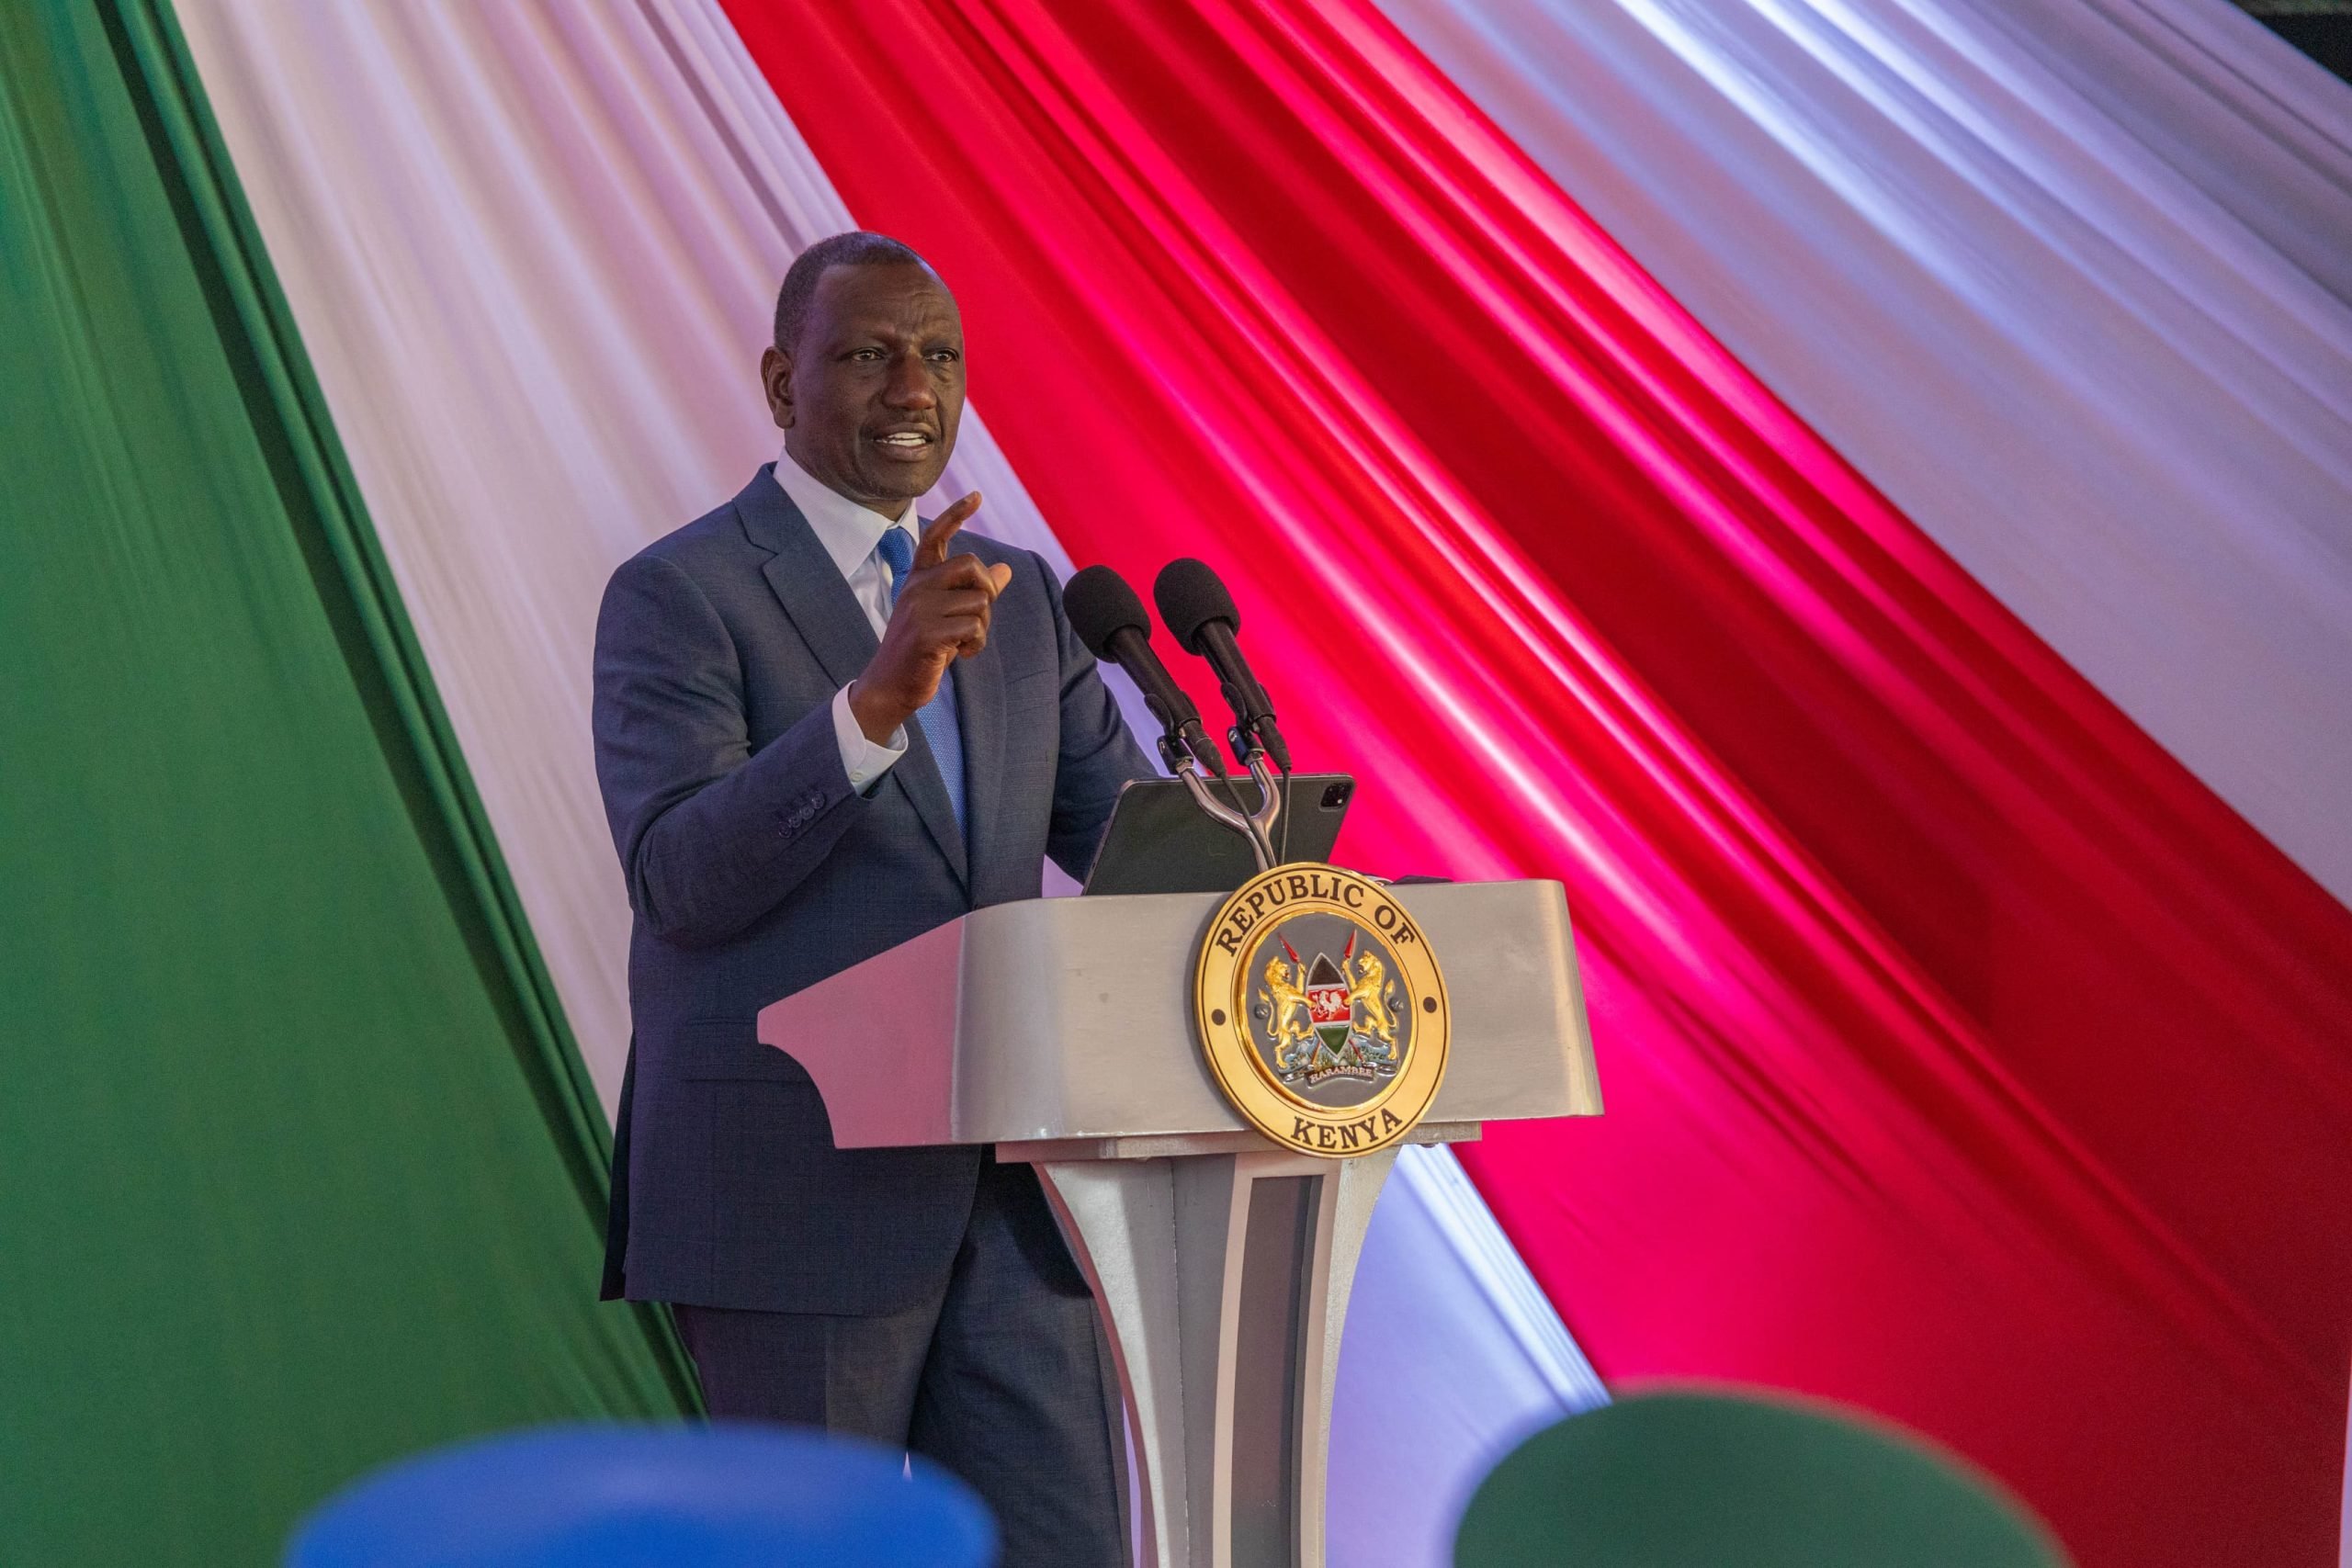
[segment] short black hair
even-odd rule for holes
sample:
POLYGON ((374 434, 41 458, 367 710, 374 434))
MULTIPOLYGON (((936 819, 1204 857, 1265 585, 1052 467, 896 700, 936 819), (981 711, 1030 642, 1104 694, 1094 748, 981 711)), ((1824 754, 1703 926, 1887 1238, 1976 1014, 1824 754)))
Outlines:
POLYGON ((833 235, 811 244, 795 258, 782 282, 774 313, 775 346, 788 356, 806 321, 815 292, 825 272, 837 265, 913 265, 929 269, 929 264, 910 247, 885 234, 858 231, 833 235))

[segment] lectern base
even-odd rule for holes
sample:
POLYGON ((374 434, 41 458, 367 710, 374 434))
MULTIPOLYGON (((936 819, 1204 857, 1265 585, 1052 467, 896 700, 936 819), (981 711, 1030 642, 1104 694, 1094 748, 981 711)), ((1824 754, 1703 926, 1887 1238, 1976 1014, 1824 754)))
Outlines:
MULTIPOLYGON (((1193 1153, 1205 1139, 1169 1139, 1169 1154, 1098 1148, 1141 1140, 1074 1140, 1000 1145, 1000 1158, 1033 1160, 1074 1253, 1091 1282, 1108 1329, 1136 1450, 1140 1558, 1145 1568, 1316 1568, 1324 1563, 1324 1497, 1334 1381, 1350 1291, 1374 1202, 1396 1158, 1396 1149, 1341 1162, 1290 1154, 1248 1134, 1250 1149, 1193 1153)), ((1476 1123, 1420 1129, 1419 1143, 1476 1136, 1476 1123)))

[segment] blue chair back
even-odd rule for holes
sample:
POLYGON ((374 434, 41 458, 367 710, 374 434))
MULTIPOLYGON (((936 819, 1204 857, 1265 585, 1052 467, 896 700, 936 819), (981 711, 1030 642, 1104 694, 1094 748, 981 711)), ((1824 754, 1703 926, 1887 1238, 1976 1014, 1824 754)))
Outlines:
POLYGON ((720 1423, 708 1426, 569 1426, 537 1429, 434 1450, 364 1478, 327 1502, 300 1527, 288 1551, 287 1568, 985 1568, 995 1561, 995 1528, 971 1489, 935 1466, 887 1449, 802 1429, 720 1423))

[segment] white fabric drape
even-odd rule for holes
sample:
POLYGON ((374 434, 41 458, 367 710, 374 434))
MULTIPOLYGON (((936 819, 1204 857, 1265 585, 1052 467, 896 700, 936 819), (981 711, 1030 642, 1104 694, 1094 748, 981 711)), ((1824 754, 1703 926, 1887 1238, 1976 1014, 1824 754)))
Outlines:
MULTIPOLYGON (((181 0, 180 19, 438 685, 588 1065, 610 1111, 629 1038, 623 970, 629 919, 591 765, 588 657, 604 581, 619 559, 730 495, 777 446, 755 379, 778 278, 797 248, 854 224, 715 8, 697 3, 377 6, 356 0, 181 0)), ((1069 563, 973 410, 943 490, 982 490, 984 530, 1069 563)))
POLYGON ((1404 32, 1715 334, 1962 564, 2165 746, 2339 897, 2352 903, 2352 91, 2220 0, 1378 0, 1404 32))
MULTIPOLYGON (((711 0, 374 5, 365 0, 178 0, 180 20, 535 931, 609 1110, 629 1037, 623 976, 628 918, 592 772, 587 706, 593 619, 609 570, 642 544, 728 496, 775 446, 753 375, 777 279, 797 248, 854 223, 711 0)), ((1407 1150, 1359 1266, 1336 1441, 1356 1462, 1333 1482, 1334 1518, 1389 1521, 1398 1537, 1342 1525, 1333 1563, 1370 1568, 1446 1562, 1453 1514, 1492 1457, 1526 1428, 1603 1397, 1566 1332, 1449 1153, 1407 1150)), ((972 411, 946 487, 981 489, 988 531, 1069 562, 972 411)), ((974 374, 987 398, 985 345, 974 374)))

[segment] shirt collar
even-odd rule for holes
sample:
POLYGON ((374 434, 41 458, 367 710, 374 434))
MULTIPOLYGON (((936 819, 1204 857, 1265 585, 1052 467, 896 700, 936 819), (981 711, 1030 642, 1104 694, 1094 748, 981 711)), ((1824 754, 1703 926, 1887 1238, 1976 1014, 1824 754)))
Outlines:
POLYGON ((772 469, 776 482, 800 512, 843 577, 848 578, 870 558, 883 534, 893 525, 905 530, 912 540, 920 540, 919 531, 912 525, 917 511, 910 501, 898 520, 892 521, 834 491, 801 468, 788 452, 781 452, 772 469))

